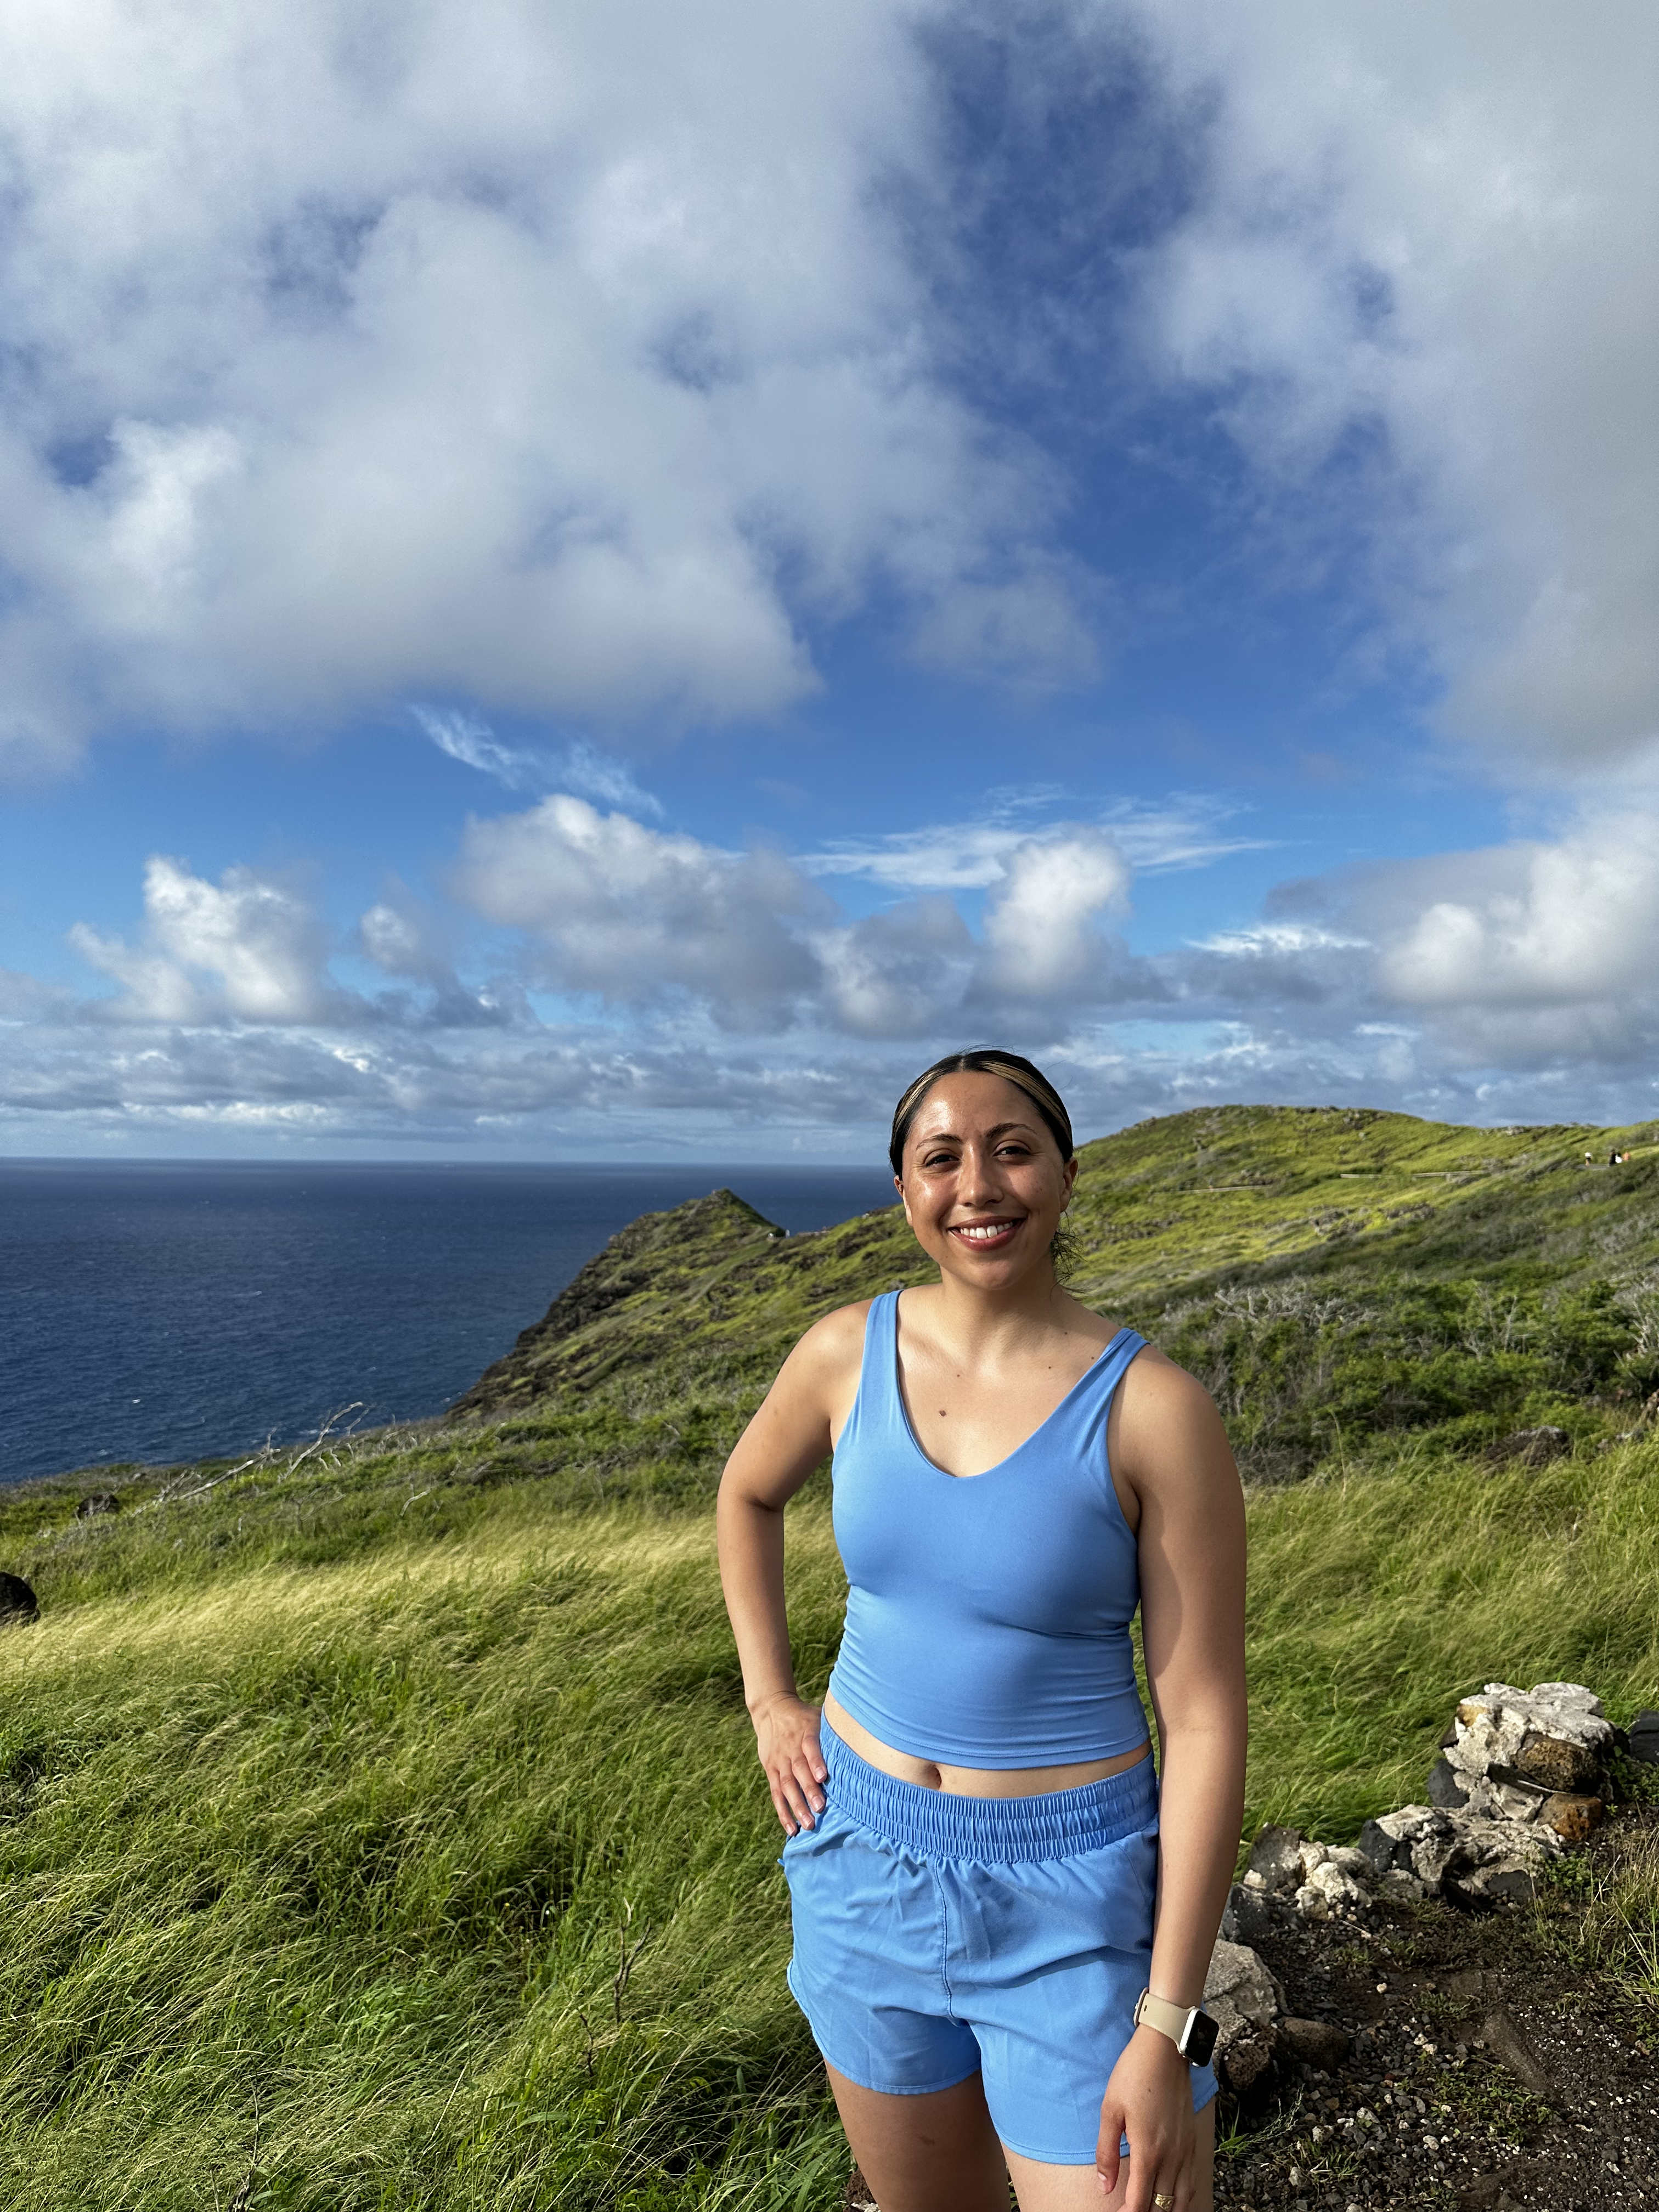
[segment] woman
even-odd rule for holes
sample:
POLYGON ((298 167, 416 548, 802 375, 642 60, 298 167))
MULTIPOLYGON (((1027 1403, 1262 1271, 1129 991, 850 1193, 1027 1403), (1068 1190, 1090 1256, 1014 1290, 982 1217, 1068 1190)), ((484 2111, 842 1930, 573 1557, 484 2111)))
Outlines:
POLYGON ((728 1462, 719 1500, 721 1571, 762 1762, 785 1835, 796 1942, 788 1978, 824 2057, 842 2124, 882 2212, 1006 2212, 1007 2173, 1025 2212, 1210 2212, 1214 2123, 1200 1997, 1240 1834, 1244 1756, 1243 1508, 1222 1423, 1199 1384, 1129 1330, 1096 1316, 1059 1286, 1052 1257, 1078 1170, 1066 1109, 1040 1072, 1018 1054, 975 1050, 943 1060, 911 1084, 895 1114, 890 1158, 908 1223, 941 1279, 836 1311, 801 1338, 728 1462), (796 1694, 783 1587, 783 1507, 833 1448, 835 1528, 850 1584, 844 1636, 821 1712, 796 1694), (1163 1757, 1156 1781, 1127 1633, 1137 1601, 1163 1757))

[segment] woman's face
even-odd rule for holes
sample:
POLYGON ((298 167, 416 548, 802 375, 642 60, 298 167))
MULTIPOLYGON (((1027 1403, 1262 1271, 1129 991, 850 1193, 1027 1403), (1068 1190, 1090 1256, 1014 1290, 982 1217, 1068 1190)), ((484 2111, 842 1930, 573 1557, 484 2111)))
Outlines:
POLYGON ((908 1220, 921 1245, 945 1273, 968 1285, 988 1290, 1010 1287, 1035 1268, 1049 1267, 1048 1245, 1070 1196, 1078 1164, 1061 1161, 1058 1146, 1031 1098, 1017 1085, 997 1075, 967 1072, 942 1077, 926 1095, 906 1139, 898 1187, 908 1220))

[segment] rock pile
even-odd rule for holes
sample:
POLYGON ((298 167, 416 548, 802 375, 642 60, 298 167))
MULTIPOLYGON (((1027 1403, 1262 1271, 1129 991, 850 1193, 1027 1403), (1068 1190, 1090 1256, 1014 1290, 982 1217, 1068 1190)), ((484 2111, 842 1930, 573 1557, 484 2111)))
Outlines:
POLYGON ((1305 1923, 1362 1918, 1379 1897, 1412 1903, 1436 1896, 1468 1909, 1488 1910, 1530 1899, 1540 1869, 1565 1850, 1589 1838, 1613 1798, 1610 1764, 1621 1742, 1593 1693, 1581 1685, 1545 1682, 1528 1691, 1495 1682, 1459 1705, 1428 1780, 1428 1804, 1413 1804, 1367 1822, 1355 1847, 1330 1846, 1281 1826, 1264 1829, 1255 1840, 1243 1881, 1231 1890, 1206 1990, 1206 2003, 1219 2025, 1216 2063, 1226 2086, 1241 2094, 1261 2081, 1278 2057, 1291 2057, 1328 2071, 1340 2063, 1340 2033, 1322 2023, 1288 2019, 1281 1990, 1250 1945, 1269 1935, 1278 1917, 1290 1911, 1305 1923))
POLYGON ((1584 1841, 1613 1798, 1607 1767, 1617 1741, 1598 1698, 1580 1685, 1546 1682, 1524 1693, 1504 1684, 1488 1684, 1483 1694, 1460 1703, 1428 1780, 1431 1804, 1480 1817, 1543 1825, 1568 1842, 1584 1841))

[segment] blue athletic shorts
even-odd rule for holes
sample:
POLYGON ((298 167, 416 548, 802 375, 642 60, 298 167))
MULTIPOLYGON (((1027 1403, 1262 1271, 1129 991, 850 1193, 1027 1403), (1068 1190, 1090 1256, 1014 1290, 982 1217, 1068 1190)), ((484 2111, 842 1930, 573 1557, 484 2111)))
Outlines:
MULTIPOLYGON (((1133 2006, 1149 1976, 1156 1874, 1157 1786, 1151 1757, 1123 1773, 1062 1792, 1009 1800, 970 1798, 893 1780, 860 1759, 823 1723, 820 1736, 829 1773, 826 1809, 781 1854, 792 1897, 794 1948, 787 1979, 826 2061, 851 2081, 883 2094, 920 2094, 945 2089, 981 2071, 990 2116, 1004 2146, 1045 2164, 1092 2164, 1107 2080, 1133 2031, 1133 2006)), ((1193 2071, 1194 2109, 1216 2094, 1212 2071, 1193 2071)))

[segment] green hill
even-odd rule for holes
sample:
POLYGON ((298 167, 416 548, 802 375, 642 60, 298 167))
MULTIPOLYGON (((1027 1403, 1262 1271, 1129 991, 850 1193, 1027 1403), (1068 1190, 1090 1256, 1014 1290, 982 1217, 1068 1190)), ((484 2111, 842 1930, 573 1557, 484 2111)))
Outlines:
MULTIPOLYGON (((777 1846, 719 1600, 708 1507, 722 1456, 790 1340, 818 1311, 927 1272, 891 1212, 789 1238, 727 1193, 624 1230, 446 1420, 198 1467, 63 1477, 0 1494, 0 1560, 39 1591, 40 1620, 0 1632, 0 2202, 19 2212, 551 2212, 834 2211, 845 2165, 809 2042, 781 1984, 787 1940, 777 1846), (77 1518, 85 1495, 110 1489, 121 1510, 77 1518)), ((1455 1698, 1487 1678, 1588 1680, 1619 1720, 1659 1698, 1659 1445, 1644 1411, 1653 1386, 1658 1158, 1648 1132, 1457 1130, 1383 1115, 1224 1109, 1153 1122, 1085 1149, 1076 1284, 1196 1364, 1224 1400, 1252 1486, 1250 1823, 1283 1818, 1336 1838, 1416 1793, 1455 1698), (1565 1430, 1567 1448, 1542 1467, 1486 1455, 1509 1426, 1540 1419, 1565 1430)), ((1617 1975, 1620 2003, 1659 2000, 1659 1876, 1603 1885, 1552 1940, 1617 1975)), ((822 1480, 791 1507, 791 1605, 804 1686, 821 1688, 838 1632, 842 1591, 822 1480)))
MULTIPOLYGON (((1444 1427, 1449 1442, 1483 1443, 1527 1421, 1576 1420, 1589 1401, 1643 1401, 1659 1387, 1659 1149, 1651 1133, 1570 1127, 1481 1132, 1358 1110, 1219 1108, 1163 1119, 1084 1146, 1073 1220, 1078 1242, 1072 1286, 1089 1304, 1132 1321, 1203 1378, 1226 1413, 1248 1475, 1289 1476, 1388 1432, 1444 1427)), ((624 1229, 454 1409, 501 1417, 606 1400, 658 1403, 763 1386, 801 1330, 834 1305, 933 1275, 896 1207, 810 1236, 788 1238, 730 1191, 624 1229)))

